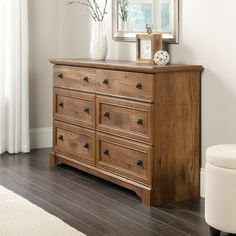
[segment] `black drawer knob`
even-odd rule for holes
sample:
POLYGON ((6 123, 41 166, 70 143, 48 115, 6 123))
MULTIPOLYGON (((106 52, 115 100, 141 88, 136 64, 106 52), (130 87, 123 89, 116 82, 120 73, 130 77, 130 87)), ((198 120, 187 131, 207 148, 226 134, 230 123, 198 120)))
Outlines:
POLYGON ((109 149, 108 151, 107 149, 103 151, 103 154, 107 156, 109 155, 109 149))
POLYGON ((109 112, 105 112, 104 114, 104 118, 105 117, 109 118, 110 117, 110 113, 109 112))
POLYGON ((59 106, 63 108, 64 107, 64 103, 62 101, 61 103, 60 101, 59 106))
POLYGON ((88 76, 85 76, 83 79, 84 82, 89 82, 89 80, 88 76))
POLYGON ((63 141, 64 139, 63 135, 60 135, 59 138, 59 140, 63 141))
POLYGON ((142 124, 143 126, 143 120, 142 119, 138 119, 137 124, 141 126, 142 124))
POLYGON ((89 113, 90 109, 89 108, 85 108, 84 111, 85 113, 89 113))
POLYGON ((59 75, 58 73, 58 78, 63 79, 63 74, 61 72, 59 75))
POLYGON ((143 165, 143 161, 141 160, 139 160, 135 163, 139 166, 142 166, 143 165))
POLYGON ((142 83, 137 83, 136 88, 138 89, 142 89, 143 86, 142 83))
POLYGON ((84 146, 84 148, 89 149, 89 143, 86 143, 84 146))
POLYGON ((104 79, 103 81, 103 85, 104 84, 108 85, 109 83, 108 79, 104 79))

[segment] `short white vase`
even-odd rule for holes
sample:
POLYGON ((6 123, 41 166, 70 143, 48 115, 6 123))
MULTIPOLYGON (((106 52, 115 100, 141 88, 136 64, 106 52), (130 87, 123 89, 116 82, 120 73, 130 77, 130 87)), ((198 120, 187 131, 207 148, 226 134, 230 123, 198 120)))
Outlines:
POLYGON ((90 54, 92 59, 97 60, 105 60, 107 55, 108 48, 107 41, 107 37, 105 31, 105 27, 103 22, 93 22, 92 28, 92 32, 90 46, 90 54))

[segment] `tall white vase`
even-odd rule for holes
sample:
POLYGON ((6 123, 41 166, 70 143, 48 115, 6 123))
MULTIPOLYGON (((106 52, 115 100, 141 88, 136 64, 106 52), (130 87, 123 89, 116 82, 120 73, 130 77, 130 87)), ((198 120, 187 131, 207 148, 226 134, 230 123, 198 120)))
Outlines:
POLYGON ((107 37, 105 31, 105 27, 103 22, 93 22, 92 28, 92 32, 90 46, 90 54, 92 59, 97 60, 105 60, 105 59, 107 55, 108 48, 107 43, 107 37))

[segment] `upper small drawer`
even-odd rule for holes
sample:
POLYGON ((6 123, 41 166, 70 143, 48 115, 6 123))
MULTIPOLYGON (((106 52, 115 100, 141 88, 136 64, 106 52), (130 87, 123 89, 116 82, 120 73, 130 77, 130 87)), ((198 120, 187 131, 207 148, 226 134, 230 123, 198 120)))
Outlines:
POLYGON ((101 94, 105 94, 113 96, 123 97, 127 97, 133 99, 141 100, 144 101, 153 102, 154 98, 154 75, 152 74, 138 73, 107 70, 97 70, 96 74, 97 80, 97 92, 101 94))
POLYGON ((95 69, 77 67, 57 66, 58 65, 54 66, 54 86, 57 87, 66 88, 76 90, 91 92, 95 92, 96 86, 96 76, 95 69))

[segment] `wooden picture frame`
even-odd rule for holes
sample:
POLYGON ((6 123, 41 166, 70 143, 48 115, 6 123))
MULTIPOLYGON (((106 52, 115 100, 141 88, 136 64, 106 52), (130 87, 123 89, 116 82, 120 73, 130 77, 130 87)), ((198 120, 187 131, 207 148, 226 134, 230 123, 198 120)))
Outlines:
POLYGON ((150 34, 147 33, 143 34, 137 34, 136 37, 136 60, 139 64, 140 63, 154 64, 153 58, 155 53, 160 50, 162 50, 162 34, 154 33, 150 34))

